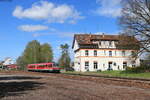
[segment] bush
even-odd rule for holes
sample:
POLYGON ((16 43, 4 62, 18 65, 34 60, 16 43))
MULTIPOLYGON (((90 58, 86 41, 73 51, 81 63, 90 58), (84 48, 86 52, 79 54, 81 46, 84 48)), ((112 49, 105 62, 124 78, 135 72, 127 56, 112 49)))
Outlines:
POLYGON ((97 72, 101 72, 100 68, 98 71, 97 69, 97 72))
POLYGON ((70 67, 63 68, 67 71, 74 71, 74 68, 70 67))
POLYGON ((125 72, 130 73, 137 73, 150 72, 150 66, 140 66, 136 67, 127 67, 125 71, 125 72))

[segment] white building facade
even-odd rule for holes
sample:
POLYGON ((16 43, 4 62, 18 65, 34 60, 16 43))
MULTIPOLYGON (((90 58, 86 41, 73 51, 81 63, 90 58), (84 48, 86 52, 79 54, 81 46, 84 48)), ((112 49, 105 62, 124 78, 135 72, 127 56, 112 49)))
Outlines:
MULTIPOLYGON (((137 49, 132 49, 132 45, 129 49, 127 48, 122 48, 118 47, 118 45, 120 41, 117 35, 99 35, 83 34, 79 34, 74 36, 73 47, 74 53, 74 67, 75 71, 83 71, 81 72, 90 71, 96 71, 101 70, 99 71, 112 70, 124 70, 128 65, 128 67, 132 67, 139 66, 140 64, 140 60, 138 57, 137 59, 133 58, 133 54, 139 50, 137 49)), ((128 42, 130 42, 129 40, 128 42)))
POLYGON ((3 65, 9 65, 14 64, 14 61, 10 58, 9 57, 5 59, 3 65))

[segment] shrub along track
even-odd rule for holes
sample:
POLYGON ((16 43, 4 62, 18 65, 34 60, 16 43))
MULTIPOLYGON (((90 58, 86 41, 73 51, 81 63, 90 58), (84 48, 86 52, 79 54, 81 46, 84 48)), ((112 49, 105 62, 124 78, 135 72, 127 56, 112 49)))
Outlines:
MULTIPOLYGON (((15 71, 17 72, 11 71, 13 72, 8 72, 8 74, 17 74, 21 75, 19 74, 27 75, 40 76, 44 77, 51 76, 60 77, 69 79, 78 80, 86 81, 90 81, 98 83, 101 83, 109 85, 125 86, 131 87, 134 87, 146 89, 150 89, 150 79, 133 78, 129 78, 117 77, 103 76, 95 75, 90 75, 78 74, 74 74, 68 73, 70 74, 58 73, 49 73, 33 72, 25 72, 15 71)), ((2 71, 1 75, 3 73, 2 71)))

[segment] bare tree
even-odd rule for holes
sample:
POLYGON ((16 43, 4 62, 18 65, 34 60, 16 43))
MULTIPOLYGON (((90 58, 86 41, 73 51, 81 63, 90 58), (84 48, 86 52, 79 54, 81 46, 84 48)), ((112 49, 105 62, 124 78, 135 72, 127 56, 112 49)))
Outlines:
POLYGON ((140 48, 140 53, 146 52, 150 52, 150 0, 125 0, 121 3, 123 4, 122 15, 119 20, 119 22, 123 29, 126 34, 133 36, 135 36, 139 41, 141 49, 140 48))

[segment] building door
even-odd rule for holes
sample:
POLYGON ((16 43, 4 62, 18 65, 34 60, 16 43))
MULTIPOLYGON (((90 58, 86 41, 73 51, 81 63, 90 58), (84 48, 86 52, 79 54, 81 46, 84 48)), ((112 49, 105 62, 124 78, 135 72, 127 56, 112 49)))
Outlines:
POLYGON ((113 70, 112 67, 112 62, 109 62, 108 65, 108 70, 113 70))
POLYGON ((127 65, 127 62, 123 62, 123 69, 126 69, 127 65))

